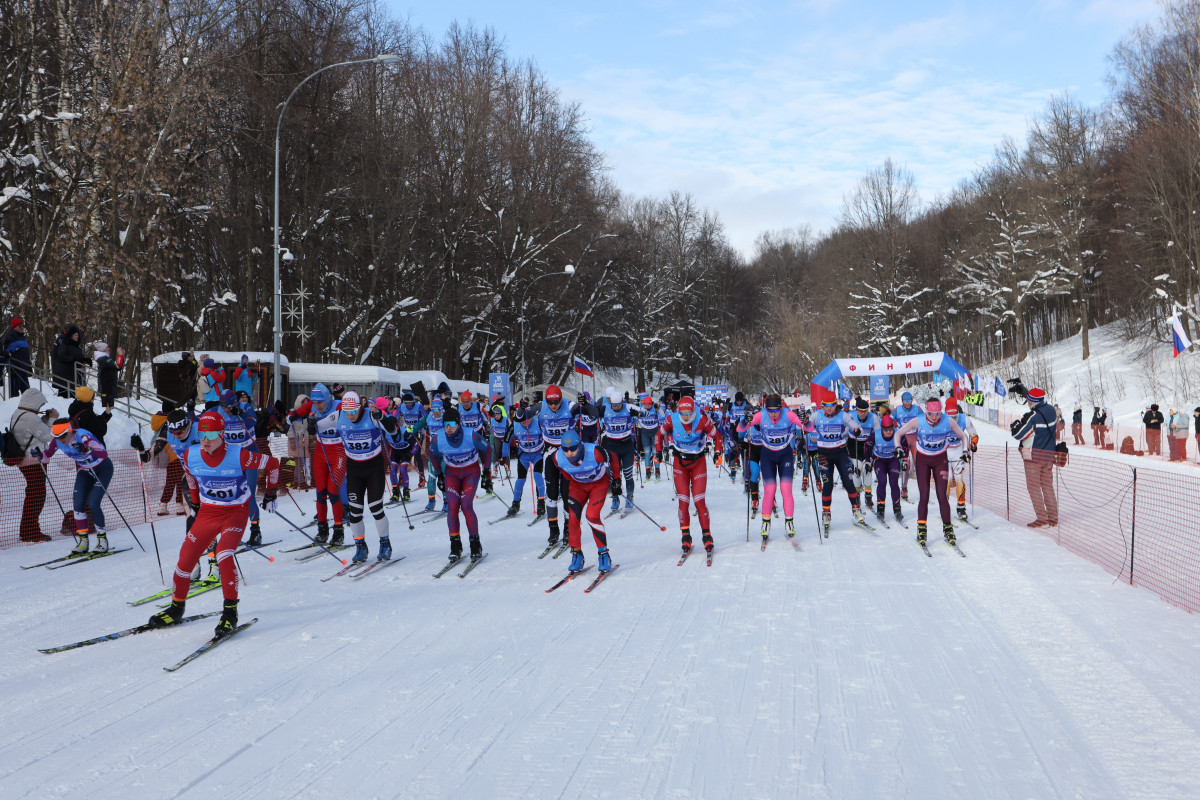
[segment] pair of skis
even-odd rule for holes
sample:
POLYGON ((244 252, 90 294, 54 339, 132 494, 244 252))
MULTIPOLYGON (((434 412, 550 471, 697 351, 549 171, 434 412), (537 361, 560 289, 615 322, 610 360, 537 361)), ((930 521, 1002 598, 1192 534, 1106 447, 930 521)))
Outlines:
MULTIPOLYGON (((683 566, 683 565, 695 548, 690 548, 684 552, 677 562, 676 567, 683 566)), ((712 567, 713 551, 706 551, 706 567, 712 567)))
POLYGON ((407 556, 400 556, 396 558, 384 559, 376 559, 373 563, 367 564, 363 561, 351 562, 333 574, 320 580, 323 582, 327 582, 350 572, 350 578, 355 579, 359 579, 376 570, 398 562, 404 560, 407 556))
MULTIPOLYGON (((440 578, 464 560, 462 557, 450 559, 444 567, 432 576, 436 579, 440 578)), ((487 557, 488 553, 483 553, 478 559, 471 559, 466 569, 459 573, 457 577, 464 578, 480 563, 487 557)))
MULTIPOLYGON (((56 647, 40 649, 39 653, 50 654, 62 652, 151 631, 164 629, 147 623, 121 631, 56 647)), ((236 627, 228 633, 221 635, 215 635, 198 648, 178 662, 163 669, 169 672, 174 672, 259 621, 255 618, 236 627)), ((210 612, 202 614, 185 617, 175 625, 182 624, 216 616, 222 612, 210 612)))
POLYGON ((133 548, 121 548, 100 552, 92 552, 84 554, 72 554, 36 564, 20 567, 25 570, 41 567, 46 567, 52 570, 97 559, 127 551, 133 548))
MULTIPOLYGON (((550 593, 563 586, 578 576, 590 571, 592 565, 587 565, 577 571, 569 571, 567 575, 549 588, 544 591, 550 593)), ((610 570, 600 572, 594 580, 584 589, 584 593, 590 593, 604 580, 621 565, 615 563, 610 570)))

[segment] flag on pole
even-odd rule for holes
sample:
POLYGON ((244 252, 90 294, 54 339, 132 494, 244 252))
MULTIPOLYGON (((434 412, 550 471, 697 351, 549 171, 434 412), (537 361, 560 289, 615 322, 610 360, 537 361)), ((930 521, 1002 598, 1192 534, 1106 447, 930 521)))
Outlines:
POLYGON ((1177 313, 1171 319, 1173 331, 1173 343, 1174 357, 1178 357, 1182 352, 1191 346, 1191 342, 1187 336, 1177 313))
POLYGON ((595 378, 593 372, 586 362, 577 356, 574 356, 574 372, 586 376, 595 378))
POLYGON ((995 379, 995 393, 1001 397, 1005 397, 1007 395, 1007 391, 998 376, 995 379))

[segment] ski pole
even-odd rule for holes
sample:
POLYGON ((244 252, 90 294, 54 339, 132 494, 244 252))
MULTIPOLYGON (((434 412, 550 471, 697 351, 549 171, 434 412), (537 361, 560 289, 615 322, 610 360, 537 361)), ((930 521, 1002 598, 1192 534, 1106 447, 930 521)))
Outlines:
POLYGON ((67 512, 66 513, 54 487, 48 476, 48 472, 45 466, 39 458, 37 462, 43 473, 47 484, 49 486, 59 508, 61 513, 65 516, 67 512))
POLYGON ((163 572, 160 553, 154 523, 151 517, 148 501, 148 496, 144 473, 144 466, 139 454, 138 460, 139 470, 143 494, 144 505, 146 517, 150 524, 152 532, 152 538, 154 542, 158 564, 160 572, 160 579, 165 586, 165 577, 163 572))
POLYGON ((749 543, 750 501, 750 496, 749 487, 746 485, 744 493, 746 497, 746 542, 749 543))
POLYGON ((315 538, 311 536, 289 519, 276 511, 275 514, 281 519, 294 528, 313 543, 317 547, 321 550, 337 560, 344 565, 348 564, 348 560, 339 558, 336 554, 323 545, 317 542, 315 538))
MULTIPOLYGON (((246 550, 254 553, 264 558, 270 562, 274 563, 274 557, 268 555, 264 553, 257 547, 247 547, 246 550)), ((240 563, 239 565, 239 572, 240 570, 240 563)))
POLYGON ((652 523, 658 527, 662 532, 667 530, 666 526, 661 525, 649 515, 639 506, 631 501, 629 505, 636 509, 652 523))
MULTIPOLYGON (((414 530, 414 526, 411 522, 411 519, 407 510, 407 505, 402 493, 401 500, 402 510, 406 518, 406 521, 410 530, 414 530)), ((405 467, 406 473, 407 475, 407 467, 405 467)))
POLYGON ((821 521, 817 506, 816 496, 818 489, 815 475, 817 467, 809 457, 806 461, 806 474, 808 474, 810 465, 812 469, 813 477, 811 481, 813 489, 812 496, 814 511, 814 515, 817 525, 817 537, 822 546, 824 537, 821 530, 821 521))

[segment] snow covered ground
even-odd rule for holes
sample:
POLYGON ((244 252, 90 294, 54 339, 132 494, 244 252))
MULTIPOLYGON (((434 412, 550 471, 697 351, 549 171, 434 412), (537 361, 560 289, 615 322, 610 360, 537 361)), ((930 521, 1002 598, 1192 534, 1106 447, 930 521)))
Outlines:
MULTIPOLYGON (((299 564, 278 548, 299 544, 301 536, 263 515, 277 560, 243 555, 242 616, 259 624, 174 674, 163 671, 211 634, 210 620, 54 655, 35 650, 141 624, 154 609, 126 604, 159 586, 148 526, 137 530, 148 548, 56 571, 18 569, 65 552, 68 540, 0 551, 0 796, 7 798, 1187 798, 1200 796, 1200 640, 1197 620, 1149 594, 1116 582, 1047 538, 979 510, 980 531, 961 529, 963 559, 937 541, 930 559, 897 524, 873 534, 851 527, 844 494, 835 497, 833 534, 817 540, 812 499, 796 492, 801 551, 774 537, 765 553, 746 541, 745 498, 726 478, 708 487, 718 545, 713 568, 696 556, 677 568, 678 535, 669 482, 646 485, 638 502, 668 533, 636 515, 609 524, 617 571, 590 595, 579 580, 546 595, 543 590, 566 571, 565 559, 538 561, 545 525, 529 528, 522 521, 482 524, 485 549, 491 554, 466 578, 430 578, 448 552, 445 524, 416 518, 409 532, 400 509, 388 509, 397 553, 408 557, 385 571, 354 581, 320 582, 336 570, 332 557, 299 564)), ((168 570, 182 536, 182 520, 157 526, 168 570)), ((219 609, 218 592, 193 599, 190 613, 219 609)), ((498 500, 479 504, 482 521, 504 510, 498 500)), ((280 510, 297 522, 301 517, 288 499, 280 510)), ((595 548, 585 536, 585 553, 595 563, 595 548)))

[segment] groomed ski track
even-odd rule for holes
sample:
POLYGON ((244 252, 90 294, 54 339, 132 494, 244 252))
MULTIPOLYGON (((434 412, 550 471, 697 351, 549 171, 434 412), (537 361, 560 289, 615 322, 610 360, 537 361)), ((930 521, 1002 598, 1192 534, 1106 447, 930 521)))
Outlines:
MULTIPOLYGON (((677 568, 679 535, 667 480, 636 491, 637 503, 670 528, 663 534, 639 515, 607 523, 618 571, 588 596, 581 580, 543 594, 566 570, 565 559, 539 561, 545 527, 481 526, 488 560, 462 582, 430 579, 449 551, 444 523, 407 531, 400 508, 390 509, 393 547, 407 560, 359 582, 319 580, 336 567, 330 557, 307 563, 243 556, 242 616, 260 623, 173 675, 162 671, 212 635, 208 621, 48 656, 35 650, 145 622, 150 612, 125 605, 158 585, 152 547, 55 573, 17 568, 52 556, 71 541, 0 551, 3 707, 0 711, 0 795, 6 798, 345 797, 434 798, 898 798, 1164 798, 1200 796, 1200 672, 1198 620, 1057 547, 1046 536, 978 511, 980 530, 959 529, 963 560, 931 532, 929 559, 915 545, 915 506, 904 507, 913 529, 866 531, 852 527, 844 492, 837 488, 830 539, 818 543, 811 497, 796 493, 797 552, 779 535, 760 553, 755 525, 745 543, 745 496, 710 467, 709 499, 718 549, 711 569, 698 556, 677 568)), ((183 521, 157 525, 166 568, 175 560, 183 521)), ((282 522, 263 514, 263 531, 284 538, 272 551, 301 543, 282 522)), ((189 602, 188 614, 219 609, 219 591, 189 602)), ((595 547, 585 533, 586 562, 595 565, 595 547)))

